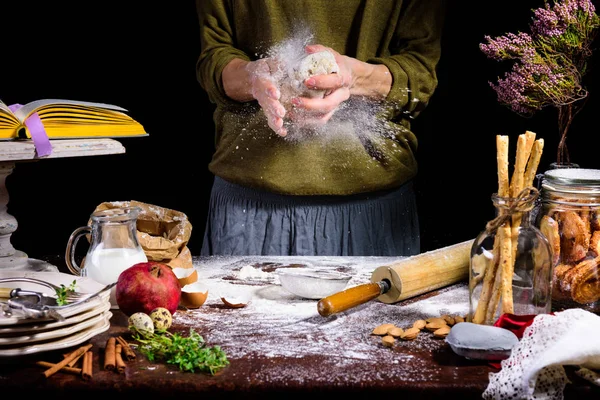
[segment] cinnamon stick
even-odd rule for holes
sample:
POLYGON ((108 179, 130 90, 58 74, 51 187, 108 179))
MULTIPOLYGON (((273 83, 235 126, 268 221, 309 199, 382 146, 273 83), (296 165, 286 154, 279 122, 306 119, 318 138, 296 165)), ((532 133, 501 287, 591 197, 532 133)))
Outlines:
MULTIPOLYGON (((67 365, 67 366, 72 367, 74 367, 82 356, 83 356, 83 354, 71 360, 67 365)), ((63 354, 63 357, 65 357, 69 356, 70 353, 67 353, 63 354)))
MULTIPOLYGON (((83 369, 74 367, 65 366, 60 369, 61 372, 64 372, 76 375, 81 375, 83 369)), ((53 367, 57 364, 45 361, 36 361, 35 364, 39 366, 48 368, 53 367)))
POLYGON ((125 371, 126 365, 122 357, 122 346, 119 342, 116 345, 116 353, 115 351, 116 359, 116 368, 117 372, 122 373, 125 371))
POLYGON ((115 369, 116 365, 116 341, 114 337, 109 337, 106 344, 104 358, 104 369, 111 371, 115 369))
POLYGON ((116 341, 121 344, 122 348, 122 352, 124 353, 125 357, 128 361, 133 361, 136 357, 136 355, 134 351, 129 345, 121 336, 117 336, 116 341))
POLYGON ((83 379, 87 381, 92 379, 93 367, 93 353, 90 351, 86 351, 83 356, 82 369, 82 370, 81 374, 83 379))
POLYGON ((91 348, 93 346, 91 343, 86 345, 82 346, 75 350, 66 357, 61 361, 48 369, 43 373, 46 378, 51 376, 60 370, 64 367, 72 360, 79 357, 91 348))

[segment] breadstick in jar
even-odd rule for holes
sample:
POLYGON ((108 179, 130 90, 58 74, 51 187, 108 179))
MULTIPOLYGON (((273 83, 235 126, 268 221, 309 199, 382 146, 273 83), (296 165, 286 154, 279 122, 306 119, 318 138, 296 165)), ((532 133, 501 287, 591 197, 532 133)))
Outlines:
POLYGON ((533 182, 535 178, 540 161, 543 150, 544 145, 544 141, 541 137, 534 142, 531 153, 525 172, 524 187, 528 187, 533 186, 533 182))
MULTIPOLYGON (((487 267, 484 274, 482 288, 475 312, 472 318, 472 323, 481 324, 485 322, 487 312, 490 300, 493 295, 494 290, 495 282, 500 261, 500 244, 502 239, 500 234, 498 233, 495 238, 492 252, 494 257, 487 267)), ((498 178, 498 196, 506 198, 509 194, 509 180, 508 165, 509 137, 505 135, 496 135, 496 151, 498 178)))
MULTIPOLYGON (((502 302, 502 313, 513 313, 512 282, 515 261, 513 257, 514 252, 513 245, 513 241, 511 236, 513 233, 510 223, 507 221, 500 229, 501 238, 500 263, 499 269, 502 271, 499 275, 501 280, 497 292, 501 294, 502 302)), ((495 300, 495 302, 490 304, 487 317, 488 321, 493 322, 494 315, 498 304, 498 300, 495 300)))
MULTIPOLYGON (((510 188, 510 196, 515 199, 525 188, 525 172, 535 140, 536 134, 530 130, 518 136, 515 166, 511 179, 510 188)), ((504 271, 503 270, 502 307, 503 313, 513 313, 512 283, 512 279, 516 257, 518 242, 519 230, 521 223, 522 213, 516 211, 511 218, 512 227, 510 236, 512 241, 511 248, 512 253, 509 262, 503 263, 504 271)))
POLYGON ((527 132, 518 136, 517 147, 514 168, 510 184, 510 197, 517 197, 525 187, 525 171, 535 139, 536 134, 528 130, 527 132))

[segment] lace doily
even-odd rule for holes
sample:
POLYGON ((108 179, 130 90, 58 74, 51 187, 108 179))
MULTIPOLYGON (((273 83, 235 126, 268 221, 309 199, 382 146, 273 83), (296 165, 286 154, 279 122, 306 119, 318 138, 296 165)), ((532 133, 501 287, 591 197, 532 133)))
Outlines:
POLYGON ((501 370, 497 373, 490 373, 488 386, 482 395, 483 399, 555 399, 562 400, 565 386, 570 382, 563 367, 565 365, 578 365, 585 368, 596 369, 600 367, 600 317, 582 309, 569 309, 552 315, 546 314, 536 316, 532 324, 526 329, 520 342, 512 349, 510 357, 501 362, 501 370))

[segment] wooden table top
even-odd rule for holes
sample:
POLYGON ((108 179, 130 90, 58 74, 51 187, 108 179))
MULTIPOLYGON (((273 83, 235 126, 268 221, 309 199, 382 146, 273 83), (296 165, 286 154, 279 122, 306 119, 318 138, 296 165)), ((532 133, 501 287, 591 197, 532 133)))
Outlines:
MULTIPOLYGON (((394 304, 387 304, 374 300, 344 312, 327 317, 320 316, 317 311, 317 300, 298 298, 279 286, 276 269, 284 266, 329 268, 353 274, 348 287, 368 282, 372 271, 395 260, 387 257, 209 257, 194 259, 194 266, 199 272, 199 281, 209 292, 206 302, 197 309, 177 310, 171 330, 185 335, 191 328, 201 334, 208 346, 220 346, 225 352, 231 364, 215 375, 179 371, 176 366, 147 360, 139 351, 136 360, 127 361, 125 373, 103 370, 104 348, 109 337, 119 335, 134 343, 127 328, 127 316, 114 309, 109 330, 91 338, 94 366, 92 380, 84 381, 81 377, 60 372, 46 379, 42 374, 44 368, 33 365, 33 361, 59 362, 66 350, 49 351, 25 357, 0 358, 0 384, 4 393, 16 393, 20 395, 61 398, 92 394, 114 398, 140 398, 144 395, 195 398, 205 395, 224 397, 279 398, 286 393, 322 396, 352 394, 401 396, 417 395, 421 398, 438 398, 449 395, 464 398, 480 398, 488 383, 488 374, 498 370, 484 361, 467 359, 454 353, 444 339, 435 338, 431 332, 423 331, 414 341, 397 340, 390 348, 381 344, 381 337, 370 334, 381 323, 392 323, 402 328, 409 327, 415 320, 444 315, 465 315, 468 310, 468 293, 466 281, 394 304), (244 308, 228 308, 222 299, 250 299, 244 308)), ((571 375, 572 383, 565 389, 565 398, 598 396, 600 389, 571 375)))

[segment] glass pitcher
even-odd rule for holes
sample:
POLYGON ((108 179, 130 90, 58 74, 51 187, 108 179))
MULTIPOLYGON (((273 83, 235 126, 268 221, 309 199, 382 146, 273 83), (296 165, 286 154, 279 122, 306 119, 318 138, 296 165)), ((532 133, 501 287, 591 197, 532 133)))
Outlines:
MULTIPOLYGON (((142 210, 138 207, 121 207, 97 211, 91 214, 89 225, 77 228, 70 236, 67 245, 65 259, 67 267, 73 274, 88 277, 102 284, 108 284, 116 282, 121 272, 137 263, 149 261, 138 240, 136 227, 138 215, 142 210), (81 266, 76 262, 75 251, 80 238, 85 235, 89 235, 90 245, 81 266)), ((115 287, 111 293, 111 302, 113 309, 117 307, 115 296, 115 287)))

